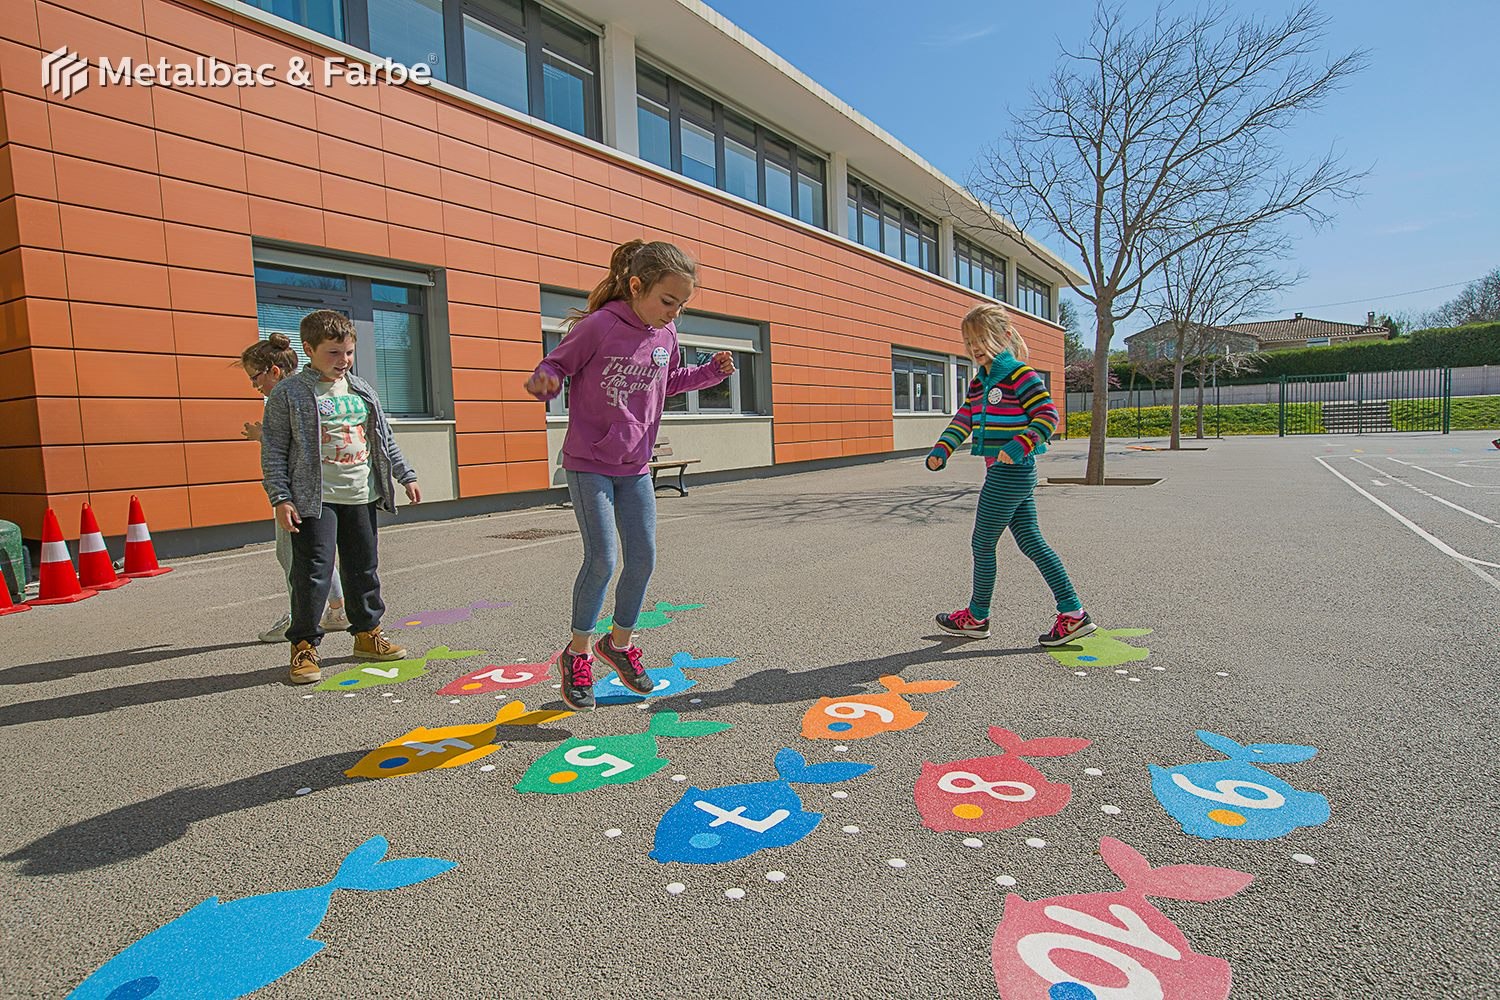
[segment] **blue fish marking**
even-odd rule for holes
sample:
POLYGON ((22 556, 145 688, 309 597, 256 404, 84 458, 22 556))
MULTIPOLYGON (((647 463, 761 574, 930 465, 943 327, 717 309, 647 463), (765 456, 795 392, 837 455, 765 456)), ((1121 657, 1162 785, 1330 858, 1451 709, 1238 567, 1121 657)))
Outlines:
POLYGON ((1315 747, 1287 744, 1241 744, 1230 738, 1200 730, 1196 735, 1204 744, 1230 758, 1226 761, 1204 762, 1170 768, 1148 765, 1154 794, 1168 814, 1180 823, 1185 833, 1206 839, 1267 840, 1283 836, 1298 828, 1325 824, 1331 815, 1329 801, 1321 794, 1301 791, 1251 763, 1284 764, 1308 760, 1318 752, 1315 747))
POLYGON ((779 780, 734 785, 705 790, 690 786, 679 801, 668 810, 658 825, 650 857, 661 862, 716 864, 742 859, 760 850, 792 845, 810 833, 822 819, 822 814, 805 810, 791 783, 826 784, 849 780, 874 770, 872 763, 836 762, 809 765, 801 754, 787 747, 778 751, 774 760, 779 780))
POLYGON ((428 856, 382 861, 389 847, 384 837, 374 836, 348 854, 331 880, 324 885, 251 896, 225 903, 213 896, 134 943, 104 964, 67 996, 71 1000, 231 1000, 257 991, 306 962, 324 948, 324 943, 310 938, 325 917, 335 889, 377 891, 400 888, 446 873, 457 864, 428 856))
POLYGON ((696 658, 684 651, 673 654, 671 666, 663 668, 649 668, 646 672, 656 686, 651 694, 645 695, 634 692, 623 684, 615 673, 611 673, 597 682, 595 688, 595 697, 597 705, 614 705, 636 703, 652 698, 673 696, 695 687, 698 681, 687 676, 684 671, 688 669, 703 669, 726 665, 735 662, 735 657, 712 657, 696 658))

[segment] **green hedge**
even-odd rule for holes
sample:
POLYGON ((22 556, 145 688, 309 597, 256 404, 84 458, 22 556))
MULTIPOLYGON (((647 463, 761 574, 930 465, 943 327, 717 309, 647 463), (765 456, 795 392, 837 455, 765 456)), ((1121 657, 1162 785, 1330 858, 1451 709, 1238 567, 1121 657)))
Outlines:
MULTIPOLYGON (((1108 437, 1170 437, 1171 406, 1123 407, 1109 411, 1108 437)), ((1220 407, 1217 430, 1224 435, 1278 434, 1279 408, 1277 404, 1237 404, 1220 407)), ((1500 429, 1500 396, 1455 397, 1451 400, 1450 429, 1454 431, 1500 429)), ((1390 403, 1392 424, 1399 430, 1430 427, 1433 401, 1397 400, 1390 403)), ((1288 404, 1287 425, 1305 433, 1324 432, 1320 403, 1288 404)), ((1088 437, 1091 426, 1091 412, 1069 413, 1066 429, 1069 437, 1088 437)), ((1195 407, 1182 406, 1182 437, 1191 437, 1195 432, 1195 407)), ((1215 428, 1214 408, 1205 407, 1205 432, 1212 434, 1215 428)))

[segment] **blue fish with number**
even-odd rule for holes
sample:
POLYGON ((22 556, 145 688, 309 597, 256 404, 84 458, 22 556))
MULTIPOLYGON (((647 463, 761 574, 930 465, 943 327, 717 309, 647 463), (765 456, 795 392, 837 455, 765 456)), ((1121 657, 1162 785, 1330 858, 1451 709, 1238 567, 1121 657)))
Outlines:
POLYGON ((1267 840, 1283 836, 1300 827, 1323 825, 1331 815, 1328 799, 1321 794, 1299 790, 1252 763, 1285 764, 1308 760, 1317 753, 1316 747, 1273 743, 1243 745, 1228 737, 1205 731, 1196 731, 1201 742, 1230 759, 1223 761, 1200 762, 1171 768, 1149 765, 1153 792, 1163 807, 1182 827, 1187 834, 1206 839, 1267 840))
POLYGON ((703 669, 727 665, 736 661, 731 657, 695 657, 685 651, 673 654, 671 665, 665 668, 648 668, 646 672, 654 685, 653 691, 646 695, 640 694, 625 686, 616 674, 612 673, 597 682, 594 690, 596 705, 613 705, 639 702, 651 698, 665 697, 679 694, 697 685, 697 680, 687 676, 684 671, 688 669, 703 669))
POLYGON ((783 748, 774 756, 778 780, 733 785, 706 790, 690 786, 679 801, 667 811, 657 826, 651 858, 661 862, 715 864, 738 860, 764 849, 788 846, 802 839, 818 825, 823 814, 806 810, 792 784, 829 784, 853 779, 874 770, 872 763, 832 762, 809 765, 803 756, 790 748, 783 748))
POLYGON ((400 888, 440 875, 456 867, 456 863, 427 856, 384 860, 389 843, 376 835, 349 853, 328 884, 246 897, 225 903, 213 896, 134 943, 104 964, 67 996, 69 1000, 231 1000, 256 992, 311 959, 324 948, 324 943, 310 938, 326 916, 335 889, 378 891, 400 888))

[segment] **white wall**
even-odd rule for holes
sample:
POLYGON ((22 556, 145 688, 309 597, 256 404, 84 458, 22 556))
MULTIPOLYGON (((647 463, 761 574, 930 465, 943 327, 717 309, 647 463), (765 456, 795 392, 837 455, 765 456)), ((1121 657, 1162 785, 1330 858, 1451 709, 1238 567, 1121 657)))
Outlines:
MULTIPOLYGON (((764 416, 729 416, 720 418, 697 415, 679 415, 665 414, 657 440, 669 440, 675 458, 700 460, 687 469, 689 480, 694 473, 736 469, 773 466, 772 419, 764 416)), ((565 483, 560 464, 562 447, 567 427, 566 418, 549 417, 547 421, 549 480, 555 487, 565 483)), ((675 480, 676 471, 660 473, 675 480)))
POLYGON ((949 415, 916 415, 896 414, 894 418, 894 450, 901 451, 920 449, 930 449, 953 418, 949 415))
MULTIPOLYGON (((410 466, 417 471, 424 502, 456 499, 458 495, 455 437, 455 423, 450 421, 392 420, 392 429, 397 443, 410 466)), ((399 493, 400 503, 405 504, 404 497, 399 493)))

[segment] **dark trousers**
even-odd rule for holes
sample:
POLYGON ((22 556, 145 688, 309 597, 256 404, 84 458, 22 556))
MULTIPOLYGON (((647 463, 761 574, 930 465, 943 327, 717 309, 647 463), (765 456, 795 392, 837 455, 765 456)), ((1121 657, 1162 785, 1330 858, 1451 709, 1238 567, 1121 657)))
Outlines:
POLYGON ((370 631, 379 625, 385 609, 381 596, 378 570, 376 502, 361 505, 323 504, 320 518, 304 518, 291 538, 293 553, 291 580, 291 624, 286 633, 289 642, 309 641, 316 648, 324 634, 320 622, 331 585, 335 553, 352 631, 370 631))

